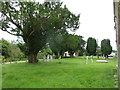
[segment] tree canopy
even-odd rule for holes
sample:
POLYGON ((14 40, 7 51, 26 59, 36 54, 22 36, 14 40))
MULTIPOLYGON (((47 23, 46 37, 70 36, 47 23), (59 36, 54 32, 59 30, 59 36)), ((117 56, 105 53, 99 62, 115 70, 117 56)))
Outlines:
POLYGON ((0 46, 1 44, 2 48, 0 48, 0 51, 1 55, 5 57, 6 58, 8 58, 10 56, 9 53, 9 49, 10 43, 7 41, 3 39, 0 40, 0 46))
POLYGON ((10 34, 17 36, 21 36, 26 44, 27 44, 28 50, 28 57, 29 63, 33 63, 37 62, 37 61, 36 57, 38 52, 43 48, 50 39, 56 35, 62 34, 68 32, 65 30, 69 29, 72 31, 73 31, 79 28, 79 19, 80 15, 76 15, 70 12, 66 6, 62 7, 62 3, 58 2, 45 2, 42 4, 41 4, 38 2, 2 2, 1 5, 2 9, 0 12, 2 13, 0 21, 1 23, 0 29, 9 33, 10 34))
POLYGON ((87 41, 87 45, 86 48, 88 55, 95 55, 96 53, 97 44, 95 39, 91 37, 89 37, 87 41))
POLYGON ((2 49, 1 47, 0 50, 2 54, 1 55, 5 57, 5 59, 9 58, 13 59, 16 58, 20 58, 24 56, 24 55, 21 51, 19 47, 17 47, 17 44, 11 43, 9 41, 2 39, 1 38, 0 43, 2 45, 2 49))
POLYGON ((103 39, 101 42, 101 50, 103 55, 106 56, 110 54, 111 54, 112 50, 112 45, 111 47, 110 40, 108 39, 103 39))

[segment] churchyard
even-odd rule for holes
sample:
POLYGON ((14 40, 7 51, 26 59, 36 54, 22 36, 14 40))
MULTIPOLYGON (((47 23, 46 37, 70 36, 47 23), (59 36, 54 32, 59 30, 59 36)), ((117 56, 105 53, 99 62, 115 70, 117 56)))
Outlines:
POLYGON ((108 63, 100 63, 95 61, 98 60, 104 60, 101 58, 93 57, 93 63, 90 59, 90 57, 88 58, 88 62, 86 65, 86 57, 84 56, 78 56, 80 57, 68 58, 64 58, 60 60, 56 59, 52 60, 48 62, 44 62, 41 58, 38 63, 30 64, 26 62, 17 63, 11 64, 3 64, 2 67, 2 87, 5 88, 115 88, 117 87, 117 83, 116 70, 117 59, 107 59, 108 63), (58 63, 61 62, 61 64, 58 63))

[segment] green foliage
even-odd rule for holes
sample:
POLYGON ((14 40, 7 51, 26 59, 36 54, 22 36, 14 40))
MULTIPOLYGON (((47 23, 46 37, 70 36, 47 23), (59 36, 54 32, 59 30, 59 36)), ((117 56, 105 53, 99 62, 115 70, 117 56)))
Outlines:
POLYGON ((79 56, 83 56, 87 54, 84 53, 86 53, 86 49, 82 47, 82 48, 78 50, 78 52, 79 56))
POLYGON ((16 44, 8 42, 7 40, 2 39, 1 41, 0 39, 0 43, 2 46, 1 50, 2 54, 1 54, 3 57, 2 61, 4 62, 15 61, 18 57, 20 59, 24 57, 24 55, 16 44))
POLYGON ((37 56, 37 54, 46 44, 54 35, 58 35, 58 36, 67 32, 66 30, 69 29, 71 29, 71 31, 74 31, 79 28, 79 19, 80 15, 76 15, 70 12, 66 6, 62 7, 62 3, 58 2, 55 3, 51 2, 46 2, 42 4, 41 4, 37 2, 2 2, 1 6, 2 8, 2 10, 0 12, 2 13, 1 24, 0 29, 9 33, 10 34, 18 36, 21 36, 27 45, 28 49, 28 52, 30 63, 38 61, 35 58, 37 57, 34 57, 34 60, 32 56, 37 56), (15 27, 14 29, 12 26, 13 24, 15 27))
POLYGON ((18 45, 12 44, 10 44, 9 48, 9 52, 8 50, 10 57, 11 60, 15 60, 17 58, 22 59, 20 58, 24 57, 24 55, 21 51, 17 46, 18 45))
POLYGON ((51 49, 47 47, 48 48, 45 48, 41 51, 45 54, 43 55, 49 55, 47 54, 51 55, 52 54, 52 50, 51 49))
POLYGON ((9 49, 10 43, 6 40, 2 39, 0 40, 0 44, 2 47, 1 46, 0 51, 1 55, 5 57, 6 58, 10 57, 9 53, 9 49))
POLYGON ((75 51, 76 52, 78 50, 79 44, 80 40, 79 42, 79 37, 77 35, 73 35, 72 34, 68 35, 68 36, 66 40, 66 46, 67 50, 70 54, 72 57, 75 51))
POLYGON ((102 56, 101 48, 98 46, 97 45, 96 54, 98 57, 101 56, 102 56))
POLYGON ((101 48, 102 54, 106 56, 110 54, 111 54, 112 50, 112 45, 111 47, 110 40, 108 39, 103 39, 101 42, 101 48))
POLYGON ((65 34, 61 34, 57 35, 53 38, 51 40, 49 43, 50 43, 50 47, 56 56, 58 55, 58 52, 62 57, 65 51, 67 51, 71 53, 71 56, 73 56, 73 53, 78 51, 79 50, 80 50, 82 54, 84 51, 84 49, 85 41, 84 41, 82 36, 75 35, 66 33, 65 34))
POLYGON ((75 35, 69 34, 66 39, 65 41, 65 45, 67 46, 65 46, 67 51, 69 52, 72 57, 75 52, 80 52, 78 53, 83 55, 85 42, 83 39, 83 37, 79 35, 75 35))
POLYGON ((77 47, 79 55, 79 56, 83 56, 86 51, 85 47, 84 49, 86 41, 82 39, 84 38, 82 36, 78 36, 78 49, 77 47))
POLYGON ((45 48, 44 48, 38 53, 37 58, 39 59, 43 59, 44 55, 52 55, 53 53, 51 49, 52 48, 47 47, 45 48))
POLYGON ((28 54, 28 48, 26 43, 18 43, 17 45, 20 49, 22 52, 22 54, 23 52, 26 57, 28 54))
POLYGON ((65 44, 66 40, 66 39, 68 35, 67 31, 66 33, 62 34, 58 34, 54 35, 54 38, 53 36, 49 42, 50 47, 53 52, 56 56, 56 58, 58 58, 60 54, 62 57, 63 54, 66 50, 66 42, 65 44))
POLYGON ((97 44, 95 39, 91 37, 89 37, 87 41, 87 45, 86 48, 88 55, 95 55, 96 53, 97 44))

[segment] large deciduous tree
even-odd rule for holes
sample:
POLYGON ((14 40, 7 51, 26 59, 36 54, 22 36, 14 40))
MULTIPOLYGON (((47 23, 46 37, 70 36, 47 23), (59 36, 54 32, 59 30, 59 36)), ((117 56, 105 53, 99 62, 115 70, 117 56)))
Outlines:
POLYGON ((44 47, 46 43, 53 35, 66 32, 66 29, 69 29, 73 31, 79 28, 79 15, 75 15, 69 11, 67 7, 66 6, 62 7, 62 3, 58 2, 46 2, 42 4, 41 4, 38 2, 1 2, 1 6, 2 8, 0 12, 1 12, 1 16, 0 21, 1 24, 0 29, 9 33, 10 34, 17 36, 21 36, 28 47, 28 62, 31 63, 35 63, 39 61, 36 58, 39 51, 40 50, 44 47))
POLYGON ((82 53, 83 50, 84 44, 85 46, 85 41, 84 41, 82 36, 78 35, 75 35, 69 34, 67 38, 66 39, 66 43, 65 41, 66 46, 66 50, 69 52, 71 57, 73 57, 73 55, 76 51, 77 53, 79 49, 79 53, 81 51, 82 53))
POLYGON ((96 53, 97 44, 95 39, 91 37, 89 37, 87 41, 87 47, 86 45, 87 54, 90 55, 95 55, 96 53))
POLYGON ((76 51, 77 53, 79 49, 82 53, 83 52, 83 48, 85 44, 85 41, 84 41, 82 36, 78 35, 77 35, 66 33, 62 34, 60 36, 60 33, 58 37, 58 35, 53 38, 52 40, 53 42, 50 41, 50 46, 52 50, 55 54, 57 57, 62 56, 63 57, 65 51, 68 51, 70 54, 72 58, 73 56, 73 55, 76 51))
POLYGON ((102 53, 106 58, 110 53, 111 55, 112 49, 112 45, 111 47, 110 40, 108 39, 103 39, 101 42, 101 49, 102 53))
POLYGON ((51 40, 49 42, 50 47, 55 55, 57 57, 55 58, 60 58, 61 57, 62 58, 64 53, 66 50, 66 40, 69 34, 67 32, 65 33, 60 34, 60 33, 53 36, 53 38, 51 38, 51 40))

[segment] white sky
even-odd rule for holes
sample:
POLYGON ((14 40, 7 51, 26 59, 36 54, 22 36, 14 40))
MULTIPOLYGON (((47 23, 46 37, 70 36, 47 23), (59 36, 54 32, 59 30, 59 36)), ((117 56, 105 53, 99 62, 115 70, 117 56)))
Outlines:
MULTIPOLYGON (((80 35, 84 37, 84 40, 86 40, 90 37, 94 37, 94 38, 98 39, 99 44, 100 46, 101 40, 105 39, 109 39, 111 40, 111 44, 114 50, 116 50, 115 36, 114 23, 113 5, 113 0, 61 0, 68 7, 70 11, 76 14, 81 14, 80 19, 80 27, 76 32, 76 34, 80 35)), ((7 32, 4 32, 0 31, 0 38, 2 37, 8 40, 15 40, 18 38, 16 37, 11 35, 6 33, 7 32)), ((42 3, 43 0, 41 0, 42 3)), ((40 0, 36 0, 38 1, 40 0)))

